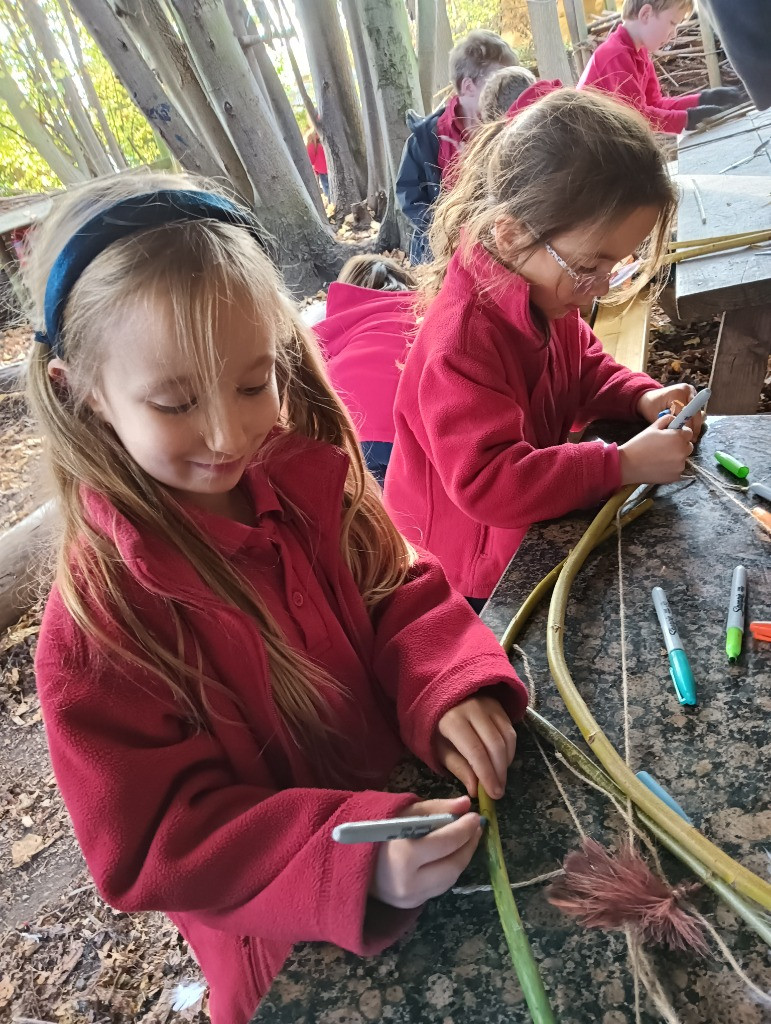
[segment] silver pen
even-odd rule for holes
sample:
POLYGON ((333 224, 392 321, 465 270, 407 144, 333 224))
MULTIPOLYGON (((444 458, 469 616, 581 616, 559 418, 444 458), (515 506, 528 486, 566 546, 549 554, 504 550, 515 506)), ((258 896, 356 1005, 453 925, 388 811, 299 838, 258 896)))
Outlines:
MULTIPOLYGON (((368 821, 350 822, 335 826, 332 831, 332 839, 339 843, 346 844, 386 842, 398 839, 414 839, 421 838, 457 820, 460 815, 446 813, 368 821)), ((481 818, 482 823, 486 825, 486 819, 481 818)))

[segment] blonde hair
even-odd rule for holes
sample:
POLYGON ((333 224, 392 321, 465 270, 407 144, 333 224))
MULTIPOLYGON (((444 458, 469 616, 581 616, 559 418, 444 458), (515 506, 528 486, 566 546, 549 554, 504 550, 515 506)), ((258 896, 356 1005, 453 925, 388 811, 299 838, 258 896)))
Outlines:
MULTIPOLYGON (((109 427, 91 409, 86 398, 99 384, 103 350, 110 342, 111 326, 140 304, 167 299, 179 338, 183 338, 198 388, 207 388, 218 368, 213 327, 219 303, 245 299, 276 337, 281 432, 260 451, 260 458, 279 456, 290 434, 340 447, 350 459, 344 487, 340 549, 369 611, 405 581, 415 554, 388 519, 373 478, 366 471, 351 421, 328 381, 315 337, 302 323, 275 270, 247 229, 213 220, 190 220, 141 230, 110 245, 89 264, 72 289, 64 309, 61 334, 62 356, 69 367, 64 391, 49 376, 50 348, 36 342, 29 360, 29 398, 44 435, 63 525, 55 578, 65 605, 80 629, 97 640, 104 652, 165 680, 185 713, 201 726, 211 708, 207 692, 224 688, 203 673, 203 655, 196 645, 192 663, 185 656, 187 601, 173 592, 165 602, 177 634, 176 652, 159 642, 123 594, 124 571, 115 538, 98 531, 89 520, 83 487, 104 497, 142 533, 154 535, 189 561, 201 579, 224 604, 252 616, 264 641, 274 699, 290 735, 299 746, 329 752, 336 729, 327 716, 324 694, 340 686, 288 643, 265 602, 181 510, 171 494, 135 462, 109 427), (105 618, 118 629, 105 630, 98 625, 105 618)), ((95 182, 67 194, 33 236, 27 273, 36 324, 42 324, 45 287, 52 266, 65 241, 91 217, 120 200, 155 189, 203 189, 203 183, 185 176, 145 174, 95 182)))
POLYGON ((644 6, 650 6, 655 13, 659 13, 674 8, 679 8, 683 10, 684 16, 693 9, 693 5, 692 0, 624 0, 621 14, 622 20, 636 19, 644 6))
POLYGON ((481 126, 460 160, 458 178, 451 191, 442 194, 436 207, 429 238, 434 261, 420 270, 424 301, 430 300, 441 288, 450 260, 459 248, 467 254, 476 242, 482 242, 494 257, 506 263, 496 249, 493 228, 498 217, 508 217, 525 227, 534 238, 508 257, 515 265, 544 241, 584 225, 607 226, 644 205, 657 206, 660 211, 653 232, 642 249, 643 273, 636 287, 640 289, 656 269, 668 243, 671 222, 676 211, 677 193, 651 130, 638 112, 602 94, 564 89, 552 93, 512 118, 481 126))
POLYGON ((506 114, 511 106, 536 80, 535 76, 525 68, 519 66, 499 69, 486 82, 479 96, 478 116, 481 121, 485 123, 497 120, 506 114))
POLYGON ((338 276, 339 282, 375 290, 394 291, 414 291, 417 287, 417 279, 410 269, 404 267, 391 258, 372 254, 359 254, 350 258, 344 265, 338 276))
POLYGON ((476 81, 487 74, 491 65, 496 64, 506 66, 519 65, 519 57, 515 50, 498 35, 490 30, 479 29, 471 32, 457 43, 449 54, 449 79, 459 93, 464 77, 476 81))

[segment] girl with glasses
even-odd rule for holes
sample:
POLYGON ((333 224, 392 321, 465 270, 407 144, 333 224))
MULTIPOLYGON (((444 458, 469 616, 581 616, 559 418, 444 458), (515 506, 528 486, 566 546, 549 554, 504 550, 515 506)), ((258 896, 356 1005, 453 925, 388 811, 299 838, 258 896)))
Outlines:
POLYGON ((488 597, 530 525, 603 500, 624 483, 667 483, 679 477, 701 426, 701 417, 680 432, 663 431, 670 418, 656 419, 675 400, 688 402, 694 389, 685 383, 663 389, 646 374, 632 372, 609 357, 578 311, 595 297, 607 294, 613 267, 634 252, 641 261, 643 282, 651 276, 666 245, 677 196, 649 127, 637 113, 599 95, 560 89, 513 117, 483 127, 462 159, 457 185, 438 204, 430 238, 435 260, 424 271, 424 297, 430 304, 406 360, 395 403, 395 442, 385 489, 386 506, 403 533, 438 555, 452 583, 477 607, 488 597), (568 444, 570 429, 600 418, 639 420, 653 424, 624 445, 568 444))

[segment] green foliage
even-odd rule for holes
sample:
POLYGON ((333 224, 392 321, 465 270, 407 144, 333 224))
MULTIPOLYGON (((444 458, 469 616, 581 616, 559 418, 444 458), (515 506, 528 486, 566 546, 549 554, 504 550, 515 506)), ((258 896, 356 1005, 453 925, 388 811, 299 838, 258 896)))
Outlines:
POLYGON ((485 28, 499 33, 502 27, 501 8, 501 0, 447 0, 446 6, 455 41, 474 29, 485 28))
MULTIPOLYGON (((32 109, 36 111, 60 150, 72 159, 60 122, 65 113, 59 83, 70 74, 85 102, 85 92, 79 82, 68 35, 57 2, 44 2, 44 10, 57 39, 61 58, 50 65, 36 64, 36 47, 31 33, 18 18, 14 21, 5 17, 10 11, 5 0, 0 6, 6 28, 0 31, 0 61, 11 73, 32 109)), ((116 78, 107 60, 79 22, 75 18, 85 67, 94 85, 107 121, 129 166, 152 163, 162 156, 151 126, 116 78)), ((39 191, 62 186, 57 176, 26 139, 7 107, 0 101, 0 195, 23 191, 39 191)), ((106 148, 106 140, 93 110, 88 109, 93 127, 106 148)))

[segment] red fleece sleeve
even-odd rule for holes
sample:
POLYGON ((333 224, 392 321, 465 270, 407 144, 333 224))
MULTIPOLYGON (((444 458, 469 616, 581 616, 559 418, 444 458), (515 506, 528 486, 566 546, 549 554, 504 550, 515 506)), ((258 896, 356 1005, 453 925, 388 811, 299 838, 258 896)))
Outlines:
POLYGON ((527 528, 534 522, 559 517, 577 508, 589 506, 606 497, 620 486, 621 476, 617 447, 599 442, 576 445, 564 443, 538 449, 527 441, 526 411, 516 403, 502 365, 494 364, 489 347, 483 350, 471 345, 447 355, 427 359, 419 381, 417 418, 426 434, 429 456, 449 497, 467 516, 490 526, 511 529, 527 528))
POLYGON ((73 623, 62 618, 41 632, 36 666, 39 690, 53 766, 79 842, 99 890, 110 904, 128 912, 152 910, 193 913, 213 927, 228 932, 291 942, 324 940, 365 956, 379 951, 399 937, 417 916, 417 911, 398 911, 367 898, 377 847, 372 844, 344 846, 331 840, 332 827, 346 821, 392 817, 416 800, 412 795, 305 788, 276 789, 266 765, 254 765, 254 781, 247 785, 237 775, 224 748, 205 730, 192 731, 155 679, 127 674, 97 658, 73 623))
MULTIPOLYGON (((658 131, 678 134, 686 128, 687 112, 673 105, 662 94, 654 71, 651 75, 647 91, 630 53, 624 50, 619 50, 606 62, 597 61, 598 67, 590 87, 615 94, 636 108, 647 118, 654 130, 658 131)), ((601 52, 598 50, 594 58, 601 52)))
POLYGON ((633 371, 615 361, 612 356, 605 352, 600 341, 585 321, 578 318, 579 329, 581 333, 581 358, 580 381, 581 404, 576 419, 576 425, 584 425, 596 419, 614 419, 633 420, 638 417, 637 405, 643 393, 662 387, 659 383, 645 373, 633 371))
POLYGON ((452 589, 436 559, 427 553, 421 552, 420 560, 413 568, 407 581, 378 606, 375 622, 376 634, 374 669, 380 683, 396 705, 402 738, 407 746, 435 771, 443 771, 436 759, 432 747, 438 721, 449 710, 486 687, 497 687, 495 694, 513 721, 521 720, 527 705, 527 690, 516 674, 491 630, 481 622, 466 600, 452 589))

